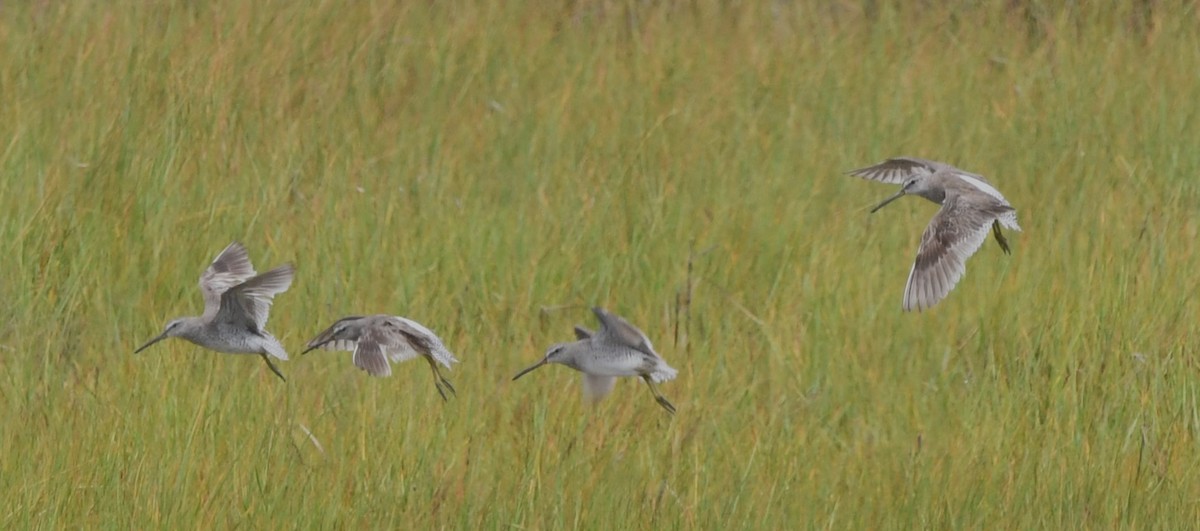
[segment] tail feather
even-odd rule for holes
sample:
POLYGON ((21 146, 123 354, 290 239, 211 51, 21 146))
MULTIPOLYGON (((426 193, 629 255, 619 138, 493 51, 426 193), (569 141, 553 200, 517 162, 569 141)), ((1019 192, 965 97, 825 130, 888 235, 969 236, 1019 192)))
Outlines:
POLYGON ((1015 210, 1011 210, 1002 214, 996 219, 1006 228, 1020 232, 1022 230, 1017 221, 1017 218, 1015 210))
POLYGON ((440 343, 431 349, 431 355, 434 359, 436 361, 448 369, 452 369, 451 364, 460 362, 459 361, 452 352, 442 345, 440 343))
POLYGON ((677 370, 669 366, 665 362, 660 364, 649 376, 654 383, 659 383, 675 379, 677 375, 677 370))

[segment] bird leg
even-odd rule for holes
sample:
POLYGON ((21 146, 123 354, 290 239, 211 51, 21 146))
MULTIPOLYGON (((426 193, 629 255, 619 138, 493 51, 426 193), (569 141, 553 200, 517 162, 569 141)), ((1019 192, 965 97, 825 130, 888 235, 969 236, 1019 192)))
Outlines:
POLYGON ((260 353, 260 355, 265 362, 272 371, 282 380, 286 383, 286 379, 284 376, 279 370, 271 361, 269 357, 264 353, 260 353))
POLYGON ((657 388, 649 376, 643 375, 642 378, 647 384, 659 405, 666 409, 670 414, 674 415, 676 411, 675 407, 657 390, 657 388))
POLYGON ((1003 235, 1001 231, 1000 225, 998 221, 993 221, 993 233, 995 237, 1005 254, 1011 254, 1010 248, 1007 241, 1003 235))
POLYGON ((452 394, 456 396, 456 391, 449 381, 441 374, 435 362, 432 358, 426 357, 427 362, 429 363, 435 378, 435 385, 439 393, 444 401, 448 401, 447 390, 452 394))

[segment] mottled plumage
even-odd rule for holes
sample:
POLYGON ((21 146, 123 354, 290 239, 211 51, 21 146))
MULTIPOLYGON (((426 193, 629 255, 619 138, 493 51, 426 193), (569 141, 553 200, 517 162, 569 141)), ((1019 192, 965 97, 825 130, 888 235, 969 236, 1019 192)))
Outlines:
POLYGON ((448 391, 453 394, 455 390, 449 381, 443 377, 438 368, 439 363, 448 369, 458 361, 436 334, 419 323, 403 317, 390 315, 374 315, 365 317, 353 316, 340 319, 307 344, 308 348, 302 354, 318 348, 329 350, 343 350, 353 352, 353 364, 375 377, 388 377, 392 374, 389 359, 394 363, 400 363, 420 355, 426 359, 433 371, 438 392, 446 400, 448 391))
POLYGON ((986 239, 990 228, 1005 254, 1011 251, 1001 231, 1001 226, 1020 232, 1015 210, 997 189, 983 177, 940 162, 908 157, 889 159, 876 165, 851 171, 850 175, 886 183, 903 185, 901 190, 872 209, 872 213, 903 195, 918 195, 942 206, 924 231, 920 247, 906 283, 902 307, 906 311, 928 309, 947 296, 965 273, 965 261, 978 250, 986 239))
POLYGON ((201 346, 224 353, 260 355, 274 373, 282 379, 286 380, 267 355, 286 361, 289 356, 275 337, 265 330, 273 297, 289 289, 295 271, 291 264, 285 264, 258 276, 249 259, 246 249, 239 242, 233 242, 223 250, 200 277, 199 284, 205 303, 204 313, 198 317, 184 317, 170 321, 162 333, 134 351, 140 352, 157 342, 170 337, 179 337, 201 346))
POLYGON ((541 366, 551 363, 566 365, 584 374, 584 395, 590 401, 598 401, 611 391, 617 377, 638 376, 646 382, 658 403, 670 413, 675 413, 675 408, 658 390, 655 384, 675 379, 677 373, 654 350, 652 344, 643 332, 622 318, 596 306, 593 310, 600 323, 600 328, 594 333, 580 326, 575 327, 576 342, 552 345, 547 351, 543 359, 536 364, 523 370, 515 376, 513 381, 541 366))

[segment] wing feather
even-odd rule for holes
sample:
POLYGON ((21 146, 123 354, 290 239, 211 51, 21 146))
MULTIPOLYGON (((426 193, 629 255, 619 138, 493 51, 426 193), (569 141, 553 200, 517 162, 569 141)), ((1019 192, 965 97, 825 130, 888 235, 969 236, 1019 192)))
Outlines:
POLYGON ((198 282, 205 302, 205 308, 204 317, 209 318, 216 315, 221 305, 221 295, 231 288, 255 276, 256 272, 253 267, 245 247, 235 240, 227 246, 213 261, 201 275, 198 282))
POLYGON ((851 170, 847 174, 879 182, 893 184, 903 184, 911 177, 918 174, 929 174, 941 169, 947 168, 954 169, 953 167, 943 163, 912 157, 894 157, 872 166, 851 170))
POLYGON ((656 358, 660 357, 656 352, 647 336, 639 329, 624 319, 599 307, 594 307, 593 310, 601 325, 593 337, 597 341, 609 343, 634 349, 656 358))
POLYGON ((399 316, 379 316, 380 320, 378 325, 370 327, 371 332, 378 334, 377 339, 384 347, 389 357, 396 362, 405 361, 419 355, 428 355, 443 366, 450 368, 452 363, 459 362, 454 355, 434 332, 418 322, 399 316))
POLYGON ((262 330, 266 325, 274 295, 285 291, 289 288, 294 276, 294 267, 290 264, 285 264, 226 290, 220 296, 220 306, 216 318, 222 322, 252 325, 255 330, 262 330))
POLYGON ((589 339, 596 334, 592 331, 582 326, 576 325, 574 328, 574 332, 577 340, 582 340, 589 339))
POLYGON ((615 385, 616 377, 596 375, 582 373, 583 387, 583 392, 585 401, 594 404, 598 402, 611 393, 615 385))
POLYGON ((966 262, 982 245, 987 238, 993 222, 1013 208, 995 201, 972 201, 963 196, 951 193, 923 233, 921 244, 907 281, 903 301, 903 310, 908 311, 929 309, 949 294, 964 275, 966 262))
POLYGON ((353 362, 356 366, 364 370, 372 376, 379 377, 389 377, 391 374, 391 369, 386 357, 384 351, 379 344, 373 341, 364 338, 357 342, 357 347, 354 351, 353 362))
POLYGON ((875 165, 849 171, 846 174, 888 184, 903 184, 911 178, 919 174, 930 174, 940 171, 947 171, 967 178, 967 182, 983 191, 990 193, 995 192, 998 198, 1003 199, 999 194, 982 175, 966 171, 946 163, 914 157, 893 157, 875 165))

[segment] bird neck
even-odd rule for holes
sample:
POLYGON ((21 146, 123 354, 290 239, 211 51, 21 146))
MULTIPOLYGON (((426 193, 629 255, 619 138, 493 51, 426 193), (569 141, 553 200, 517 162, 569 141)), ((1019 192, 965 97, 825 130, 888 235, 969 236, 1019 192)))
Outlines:
POLYGON ((937 189, 923 189, 923 190, 908 192, 914 195, 921 197, 940 205, 944 202, 946 195, 944 189, 939 188, 937 189))
POLYGON ((590 347, 590 340, 582 340, 566 344, 561 352, 555 358, 552 362, 561 364, 569 367, 573 369, 580 370, 579 359, 581 354, 590 347))
POLYGON ((197 333, 204 325, 203 319, 199 317, 185 317, 178 319, 179 325, 173 330, 171 335, 177 337, 189 340, 193 340, 197 335, 197 333))

